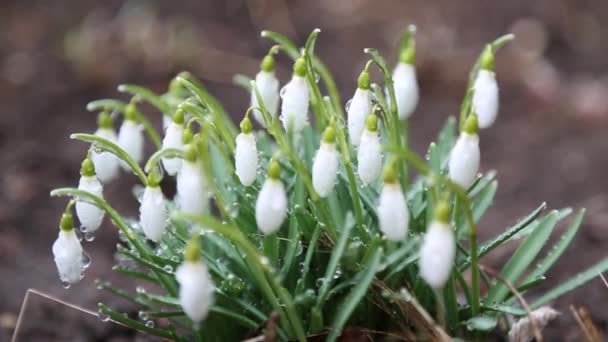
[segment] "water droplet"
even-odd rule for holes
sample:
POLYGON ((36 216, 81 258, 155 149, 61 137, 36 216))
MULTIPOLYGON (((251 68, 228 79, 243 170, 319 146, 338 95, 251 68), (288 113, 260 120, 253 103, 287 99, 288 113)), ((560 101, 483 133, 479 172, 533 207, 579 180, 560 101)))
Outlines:
POLYGON ((145 311, 139 311, 138 314, 139 319, 143 321, 148 321, 149 319, 148 313, 145 311))
POLYGON ((172 271, 173 273, 173 267, 170 265, 166 265, 163 267, 164 271, 171 273, 172 271))
POLYGON ((98 313, 98 318, 103 322, 108 322, 110 320, 110 316, 109 315, 105 313, 100 309, 98 313))
POLYGON ((352 102, 352 98, 348 100, 345 105, 345 111, 348 112, 352 102))
POLYGON ((70 283, 65 281, 61 281, 61 283, 63 287, 63 288, 68 289, 72 286, 71 285, 70 283))
POLYGON ((90 232, 86 231, 83 235, 84 235, 84 239, 88 242, 90 242, 94 241, 95 237, 95 236, 94 232, 90 232))
POLYGON ((154 325, 155 327, 154 321, 150 320, 145 323, 146 327, 150 328, 154 328, 154 325))
POLYGON ((315 79, 315 83, 318 83, 321 77, 319 73, 315 72, 314 75, 315 79))
POLYGON ((137 286, 136 289, 136 293, 140 294, 144 294, 146 293, 146 289, 145 288, 141 286, 137 286))
POLYGON ((90 255, 83 251, 82 254, 82 261, 83 265, 82 265, 84 269, 88 268, 89 267, 91 263, 91 259, 90 255))
POLYGON ((260 263, 263 265, 267 266, 270 265, 270 261, 267 257, 263 256, 260 259, 260 263))
POLYGON ((281 98, 283 98, 287 90, 287 85, 283 86, 280 90, 280 93, 279 94, 281 98))

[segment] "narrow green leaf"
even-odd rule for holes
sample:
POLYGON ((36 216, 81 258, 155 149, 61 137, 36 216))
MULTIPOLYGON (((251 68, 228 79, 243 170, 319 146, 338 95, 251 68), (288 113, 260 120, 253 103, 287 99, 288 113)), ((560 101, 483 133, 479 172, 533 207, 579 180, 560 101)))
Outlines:
POLYGON ((157 151, 149 158, 145 165, 144 170, 147 174, 151 171, 154 166, 157 166, 162 158, 183 158, 184 154, 183 150, 175 148, 166 148, 157 151))
POLYGON ((155 107, 164 115, 171 116, 173 109, 162 99, 160 95, 155 94, 152 90, 142 86, 130 84, 122 84, 117 87, 119 92, 127 93, 135 95, 149 103, 155 107))
POLYGON ((443 127, 439 133, 437 139, 437 148, 442 167, 444 169, 447 167, 447 163, 449 159, 449 155, 455 143, 456 137, 456 121, 455 117, 451 115, 447 119, 443 127))
POLYGON ((233 83, 247 91, 249 93, 251 90, 251 78, 245 75, 241 74, 237 74, 233 76, 233 83))
POLYGON ((113 321, 150 335, 170 339, 174 339, 175 337, 172 333, 164 329, 156 328, 152 328, 147 326, 143 322, 136 320, 132 319, 117 312, 111 309, 102 303, 98 303, 100 315, 106 315, 113 321))
POLYGON ((497 318, 494 316, 490 316, 482 315, 480 316, 476 316, 464 322, 468 330, 473 331, 489 331, 495 328, 497 324, 497 318))

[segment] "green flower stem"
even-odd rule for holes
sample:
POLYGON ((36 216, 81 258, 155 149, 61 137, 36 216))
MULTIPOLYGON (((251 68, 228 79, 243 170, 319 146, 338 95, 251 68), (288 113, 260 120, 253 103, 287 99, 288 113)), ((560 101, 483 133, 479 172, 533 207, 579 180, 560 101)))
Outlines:
POLYGON ((232 216, 230 214, 223 195, 215 181, 213 181, 213 171, 211 159, 209 155, 209 139, 210 133, 207 127, 201 127, 201 137, 198 148, 204 169, 204 173, 201 177, 209 177, 209 185, 211 186, 217 206, 224 219, 234 223, 232 216))
POLYGON ((162 158, 177 158, 184 159, 184 154, 183 150, 175 148, 166 148, 157 151, 149 158, 145 165, 144 170, 147 174, 157 165, 158 165, 162 158))
MULTIPOLYGON (((85 199, 94 203, 98 207, 104 210, 110 217, 122 232, 130 243, 145 260, 152 260, 149 248, 139 241, 136 234, 113 208, 104 200, 97 196, 85 191, 79 190, 75 188, 61 188, 51 191, 50 196, 67 196, 81 199, 85 199)), ((159 281, 163 286, 171 295, 176 296, 177 294, 176 285, 156 269, 151 269, 159 281)))
POLYGON ((307 65, 307 70, 306 77, 309 84, 309 88, 312 92, 313 96, 310 103, 314 103, 316 118, 316 124, 320 131, 326 126, 330 119, 328 112, 325 109, 323 103, 322 96, 316 82, 316 73, 312 59, 314 56, 314 46, 320 30, 316 28, 309 36, 306 42, 303 55, 307 65))
POLYGON ((156 94, 148 88, 142 86, 130 84, 122 84, 117 87, 118 92, 128 93, 133 95, 149 103, 155 107, 164 115, 170 117, 174 109, 160 96, 156 94))
POLYGON ((70 135, 70 138, 73 139, 79 140, 93 144, 95 146, 92 148, 98 148, 113 154, 120 159, 127 163, 135 174, 140 180, 143 185, 147 185, 147 178, 145 173, 133 159, 121 148, 119 146, 108 140, 98 136, 90 134, 77 133, 70 135))
MULTIPOLYGON (((112 99, 102 99, 87 103, 87 110, 92 111, 107 110, 120 112, 120 113, 124 114, 128 103, 118 100, 112 99)), ((160 136, 146 116, 139 109, 135 109, 135 113, 138 121, 142 124, 146 133, 157 149, 158 149, 162 146, 162 142, 160 136)))
POLYGON ((279 242, 277 234, 269 234, 264 236, 263 240, 263 244, 264 254, 270 261, 271 265, 275 268, 279 266, 279 242))
POLYGON ((256 278, 258 285, 273 308, 280 316, 286 327, 289 327, 288 331, 292 333, 299 341, 305 342, 306 338, 301 319, 297 313, 293 301, 289 295, 277 282, 274 275, 268 267, 261 262, 262 256, 237 227, 227 224, 223 224, 210 216, 192 215, 180 212, 171 215, 176 219, 186 220, 213 230, 223 235, 247 254, 249 263, 253 268, 250 273, 256 278), (278 301, 277 294, 282 302, 278 301), (283 303, 284 307, 280 304, 283 303))

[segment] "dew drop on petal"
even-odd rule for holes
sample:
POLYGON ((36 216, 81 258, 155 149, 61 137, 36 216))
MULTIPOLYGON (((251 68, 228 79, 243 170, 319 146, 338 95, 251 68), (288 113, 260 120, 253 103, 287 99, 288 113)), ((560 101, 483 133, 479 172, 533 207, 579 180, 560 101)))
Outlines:
POLYGON ((284 86, 280 89, 280 90, 279 94, 281 98, 283 98, 285 93, 287 89, 287 85, 286 85, 284 86))
POLYGON ((91 242, 94 241, 95 237, 95 236, 94 232, 90 232, 86 231, 85 233, 84 231, 84 238, 87 242, 91 242))
POLYGON ((351 104, 352 102, 352 98, 348 100, 345 105, 345 111, 348 112, 351 104))
POLYGON ((88 268, 89 267, 91 263, 91 259, 90 255, 83 251, 82 256, 82 261, 83 265, 82 265, 84 269, 88 268))
POLYGON ((68 289, 72 286, 71 285, 70 283, 65 281, 61 281, 61 283, 63 287, 63 288, 68 289))

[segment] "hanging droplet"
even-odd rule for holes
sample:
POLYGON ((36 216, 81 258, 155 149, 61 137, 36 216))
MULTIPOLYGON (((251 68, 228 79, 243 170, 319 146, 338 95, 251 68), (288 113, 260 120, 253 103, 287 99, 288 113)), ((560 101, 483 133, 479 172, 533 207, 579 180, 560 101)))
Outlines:
POLYGON ((89 267, 91 263, 91 259, 90 255, 83 251, 82 254, 82 261, 83 265, 82 265, 84 269, 88 268, 89 267))
POLYGON ((146 327, 150 328, 154 328, 154 325, 155 327, 154 321, 150 320, 145 323, 146 327))
POLYGON ((345 105, 345 111, 348 112, 352 102, 352 98, 348 100, 345 105))
POLYGON ((82 242, 83 238, 82 234, 80 230, 75 229, 72 231, 74 231, 77 238, 79 242, 82 242))
POLYGON ((165 265, 163 268, 163 270, 170 273, 173 272, 173 267, 170 265, 165 265))
POLYGON ((110 316, 104 312, 100 309, 98 312, 98 318, 103 322, 108 322, 110 320, 110 316))
POLYGON ((285 93, 287 89, 287 85, 283 86, 280 90, 280 93, 279 94, 281 98, 283 98, 285 93))
POLYGON ((63 288, 68 289, 72 286, 71 285, 70 283, 65 281, 61 281, 61 283, 63 287, 63 288))
POLYGON ((85 231, 83 234, 84 235, 84 239, 88 242, 90 242, 94 241, 95 237, 95 236, 94 232, 85 231))

